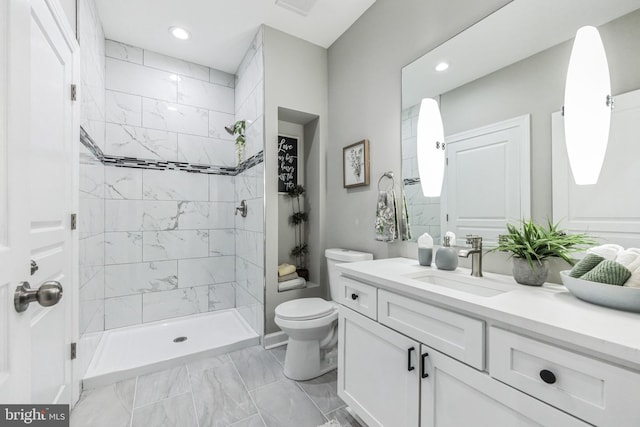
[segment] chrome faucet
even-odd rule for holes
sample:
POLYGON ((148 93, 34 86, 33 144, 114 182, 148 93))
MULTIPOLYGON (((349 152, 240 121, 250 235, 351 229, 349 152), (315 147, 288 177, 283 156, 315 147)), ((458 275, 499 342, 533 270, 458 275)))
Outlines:
POLYGON ((466 235, 466 243, 472 245, 472 249, 463 249, 459 251, 458 255, 459 257, 468 258, 471 254, 472 260, 471 276, 478 277, 483 277, 482 270, 482 237, 474 235, 466 235))

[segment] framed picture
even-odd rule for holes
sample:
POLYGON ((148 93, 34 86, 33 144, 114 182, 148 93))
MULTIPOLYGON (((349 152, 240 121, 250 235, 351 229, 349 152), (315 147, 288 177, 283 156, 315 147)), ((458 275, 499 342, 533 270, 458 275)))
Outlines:
POLYGON ((299 154, 298 151, 298 138, 279 135, 278 138, 278 193, 286 193, 296 187, 298 183, 299 154))
POLYGON ((343 184, 344 188, 349 188, 369 185, 369 140, 363 140, 343 148, 343 184))

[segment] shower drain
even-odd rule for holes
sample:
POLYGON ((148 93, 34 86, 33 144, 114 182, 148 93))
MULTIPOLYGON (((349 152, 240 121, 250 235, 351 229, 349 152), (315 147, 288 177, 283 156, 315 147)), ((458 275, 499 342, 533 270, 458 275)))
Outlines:
POLYGON ((175 343, 179 343, 183 342, 187 340, 187 337, 185 336, 181 336, 173 339, 174 344, 175 343))

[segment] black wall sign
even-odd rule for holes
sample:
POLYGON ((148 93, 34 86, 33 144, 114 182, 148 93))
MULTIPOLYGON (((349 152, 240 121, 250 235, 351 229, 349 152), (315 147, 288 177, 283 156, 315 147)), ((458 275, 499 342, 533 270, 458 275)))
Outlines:
POLYGON ((280 136, 278 138, 278 192, 287 192, 297 185, 298 165, 298 139, 290 137, 280 136))

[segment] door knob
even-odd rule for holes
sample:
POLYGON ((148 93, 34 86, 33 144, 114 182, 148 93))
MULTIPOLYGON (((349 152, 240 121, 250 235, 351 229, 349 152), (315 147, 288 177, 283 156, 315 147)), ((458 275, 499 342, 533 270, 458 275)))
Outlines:
POLYGON ((38 289, 32 290, 28 282, 22 282, 16 289, 14 296, 14 305, 17 312, 25 312, 31 302, 38 301, 39 304, 45 307, 53 306, 59 302, 63 294, 63 289, 60 283, 56 281, 47 281, 41 285, 38 289))

